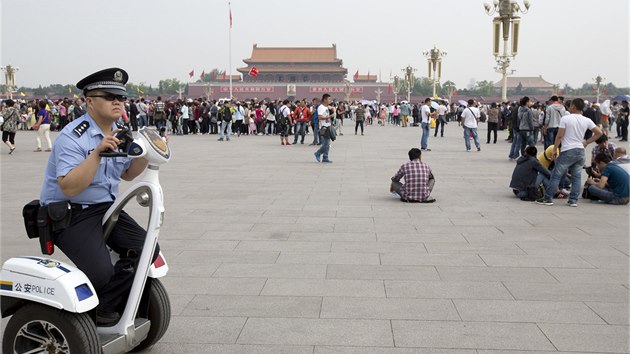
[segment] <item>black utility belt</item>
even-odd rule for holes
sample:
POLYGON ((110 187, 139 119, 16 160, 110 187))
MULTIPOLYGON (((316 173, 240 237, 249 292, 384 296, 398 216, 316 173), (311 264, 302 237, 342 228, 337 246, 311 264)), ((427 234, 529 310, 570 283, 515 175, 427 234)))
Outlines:
POLYGON ((54 233, 62 231, 69 226, 73 212, 82 209, 81 205, 70 203, 67 201, 55 202, 44 206, 40 206, 39 200, 34 200, 23 207, 23 215, 26 232, 29 238, 39 238, 41 250, 43 254, 50 255, 54 253, 54 248, 53 237, 54 233))

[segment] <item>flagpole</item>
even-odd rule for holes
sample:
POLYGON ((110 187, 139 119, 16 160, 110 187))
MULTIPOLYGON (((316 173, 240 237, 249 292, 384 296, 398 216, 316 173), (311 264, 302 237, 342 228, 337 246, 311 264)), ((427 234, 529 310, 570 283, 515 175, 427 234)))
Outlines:
POLYGON ((232 99, 233 95, 233 87, 231 71, 231 67, 232 63, 231 62, 232 55, 231 48, 232 50, 231 41, 232 21, 231 7, 231 3, 229 2, 228 1, 229 9, 230 22, 229 37, 229 73, 230 71, 229 83, 230 99, 232 99))

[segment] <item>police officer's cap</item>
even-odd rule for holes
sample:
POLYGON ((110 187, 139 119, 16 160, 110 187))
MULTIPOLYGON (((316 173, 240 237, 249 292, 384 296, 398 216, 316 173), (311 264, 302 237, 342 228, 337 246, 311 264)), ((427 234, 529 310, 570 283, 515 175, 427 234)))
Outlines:
POLYGON ((83 90, 84 95, 91 91, 98 90, 113 94, 126 96, 127 92, 125 86, 128 80, 128 75, 125 70, 118 68, 108 68, 92 74, 79 81, 76 85, 78 89, 83 90))

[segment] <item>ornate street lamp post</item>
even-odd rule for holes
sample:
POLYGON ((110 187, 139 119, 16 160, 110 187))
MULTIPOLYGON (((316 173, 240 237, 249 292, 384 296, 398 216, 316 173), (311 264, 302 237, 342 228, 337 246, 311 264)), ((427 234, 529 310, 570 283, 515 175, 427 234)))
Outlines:
POLYGON ((444 84, 444 88, 446 89, 447 94, 449 98, 449 102, 453 101, 452 100, 452 97, 454 93, 456 87, 454 83, 450 81, 448 81, 444 84))
POLYGON ((351 84, 349 80, 344 80, 344 90, 345 102, 348 103, 350 102, 350 98, 352 93, 352 88, 351 84))
POLYGON ((7 96, 11 99, 13 98, 12 93, 16 91, 17 88, 15 82, 15 73, 20 69, 11 65, 6 65, 8 66, 0 67, 0 68, 5 74, 5 83, 7 96))
POLYGON ((602 83, 605 79, 606 78, 602 78, 599 74, 594 80, 597 83, 596 90, 597 93, 596 102, 599 103, 602 83))
POLYGON ((488 3, 484 4, 485 12, 490 16, 498 14, 493 20, 493 52, 497 65, 494 70, 502 74, 503 85, 502 88, 502 100, 507 102, 507 78, 513 71, 508 72, 511 61, 518 53, 518 46, 520 23, 519 13, 526 14, 530 8, 530 4, 529 0, 524 0, 524 8, 515 0, 493 0, 492 4, 488 3), (512 38, 511 46, 509 45, 510 33, 512 34, 512 38), (503 51, 499 50, 503 41, 503 51))
POLYGON ((406 68, 402 70, 404 74, 404 83, 407 89, 407 101, 410 102, 410 95, 412 91, 414 86, 415 80, 414 72, 417 70, 415 69, 409 65, 406 68))
POLYGON ((394 76, 393 81, 393 88, 395 97, 394 102, 396 105, 398 102, 398 93, 399 93, 403 83, 400 77, 396 76, 394 76))
POLYGON ((433 91, 433 97, 437 97, 437 93, 436 89, 441 79, 442 63, 442 57, 446 56, 448 52, 438 49, 434 44, 434 48, 428 51, 423 52, 423 55, 427 57, 428 63, 428 78, 432 81, 433 91))

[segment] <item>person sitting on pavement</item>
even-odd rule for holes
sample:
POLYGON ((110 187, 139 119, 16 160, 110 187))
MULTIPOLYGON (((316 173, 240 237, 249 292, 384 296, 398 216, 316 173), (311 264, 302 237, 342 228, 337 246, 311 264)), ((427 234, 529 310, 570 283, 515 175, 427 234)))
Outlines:
POLYGON ((421 150, 417 148, 412 148, 408 153, 410 161, 402 165, 396 174, 391 178, 392 182, 390 188, 390 192, 396 193, 397 196, 400 196, 400 200, 404 202, 421 203, 432 203, 436 200, 430 196, 435 182, 431 169, 427 164, 421 161, 421 150), (404 184, 399 181, 404 177, 405 180, 404 184))
POLYGON ((537 148, 534 146, 529 146, 524 150, 525 154, 518 159, 512 175, 510 186, 513 190, 514 194, 522 200, 533 201, 536 199, 536 193, 542 183, 547 188, 551 174, 551 172, 543 166, 536 157, 537 153, 537 148))
POLYGON ((602 135, 595 141, 596 145, 593 147, 591 155, 591 165, 594 166, 595 164, 595 157, 601 153, 606 154, 612 161, 616 145, 613 143, 611 143, 606 135, 602 135))
POLYGON ((630 175, 618 164, 611 163, 611 158, 602 153, 596 156, 595 160, 597 167, 601 172, 601 179, 589 178, 586 182, 588 194, 589 198, 594 201, 601 201, 608 204, 619 205, 624 205, 628 204, 630 195, 630 175))
POLYGON ((610 164, 617 164, 628 173, 630 174, 630 158, 628 157, 626 149, 622 147, 617 147, 619 148, 616 148, 613 155, 613 159, 610 164))

